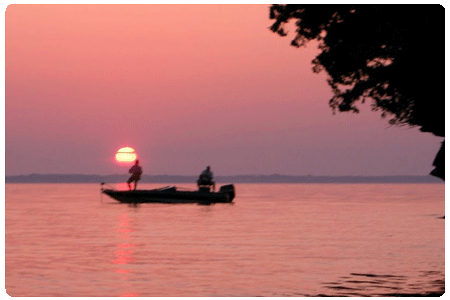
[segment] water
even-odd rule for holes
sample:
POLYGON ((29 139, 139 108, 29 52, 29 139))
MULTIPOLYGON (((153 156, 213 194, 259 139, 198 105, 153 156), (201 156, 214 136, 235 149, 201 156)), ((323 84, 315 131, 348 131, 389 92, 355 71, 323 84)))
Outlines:
MULTIPOLYGON (((6 292, 11 296, 297 296, 368 296, 442 293, 444 289, 445 269, 444 219, 438 218, 444 215, 444 184, 236 184, 237 195, 234 204, 196 205, 144 204, 137 206, 117 203, 106 196, 100 197, 100 184, 6 184, 5 223, 5 278, 6 292)), ((164 185, 142 184, 139 188, 156 188, 164 185)), ((180 184, 181 187, 194 188, 194 185, 180 184)))

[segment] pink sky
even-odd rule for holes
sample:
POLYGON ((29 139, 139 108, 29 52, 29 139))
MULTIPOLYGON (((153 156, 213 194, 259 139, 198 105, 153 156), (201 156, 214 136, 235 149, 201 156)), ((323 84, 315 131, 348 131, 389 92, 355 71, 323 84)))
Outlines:
POLYGON ((265 174, 306 175, 425 175, 431 171, 431 165, 442 139, 413 129, 392 127, 366 104, 361 114, 344 113, 333 115, 327 103, 331 96, 325 73, 313 74, 311 61, 318 52, 314 45, 299 49, 289 46, 290 39, 277 36, 268 29, 271 24, 268 5, 11 5, 6 8, 5 54, 6 58, 5 139, 5 175, 40 173, 66 173, 105 174, 126 173, 127 168, 114 162, 115 152, 126 145, 135 149, 147 174, 196 175, 209 164, 217 175, 265 174))

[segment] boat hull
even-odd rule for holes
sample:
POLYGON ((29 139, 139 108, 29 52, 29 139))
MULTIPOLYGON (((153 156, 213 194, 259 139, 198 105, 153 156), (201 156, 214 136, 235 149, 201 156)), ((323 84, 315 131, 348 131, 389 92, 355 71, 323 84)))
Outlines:
POLYGON ((204 190, 194 191, 179 191, 174 187, 161 189, 147 190, 118 191, 111 189, 102 189, 102 193, 103 193, 120 202, 125 203, 197 203, 201 204, 224 203, 231 203, 235 197, 234 186, 232 185, 225 185, 227 186, 222 186, 219 192, 212 192, 204 190))

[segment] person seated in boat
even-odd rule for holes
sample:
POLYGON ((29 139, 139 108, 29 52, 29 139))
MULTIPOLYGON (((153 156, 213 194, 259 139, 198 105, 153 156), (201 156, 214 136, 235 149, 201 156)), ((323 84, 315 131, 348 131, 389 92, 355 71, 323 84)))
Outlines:
POLYGON ((207 166, 207 167, 200 175, 198 180, 197 181, 198 187, 203 186, 211 186, 213 187, 213 191, 215 191, 215 182, 211 179, 213 179, 213 173, 211 170, 210 166, 207 166))
POLYGON ((135 164, 130 168, 129 173, 132 174, 128 180, 127 183, 129 187, 130 191, 131 189, 131 182, 135 182, 134 186, 134 190, 136 190, 137 186, 137 182, 141 179, 141 174, 142 176, 143 171, 141 166, 139 166, 139 160, 136 159, 135 164))

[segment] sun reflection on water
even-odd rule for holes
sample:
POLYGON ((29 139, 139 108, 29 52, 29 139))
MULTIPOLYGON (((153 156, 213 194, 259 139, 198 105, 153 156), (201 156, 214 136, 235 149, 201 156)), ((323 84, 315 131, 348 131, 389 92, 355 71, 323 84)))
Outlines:
MULTIPOLYGON (((134 274, 130 266, 137 261, 133 255, 136 244, 130 242, 131 237, 130 234, 136 230, 130 226, 130 220, 127 213, 124 213, 119 216, 118 228, 116 230, 119 234, 119 238, 123 241, 117 244, 114 252, 115 258, 112 263, 118 267, 115 272, 122 281, 123 283, 123 287, 129 290, 132 286, 130 282, 131 281, 130 277, 134 274)), ((133 293, 127 291, 119 296, 125 297, 140 296, 140 293, 133 293)))

